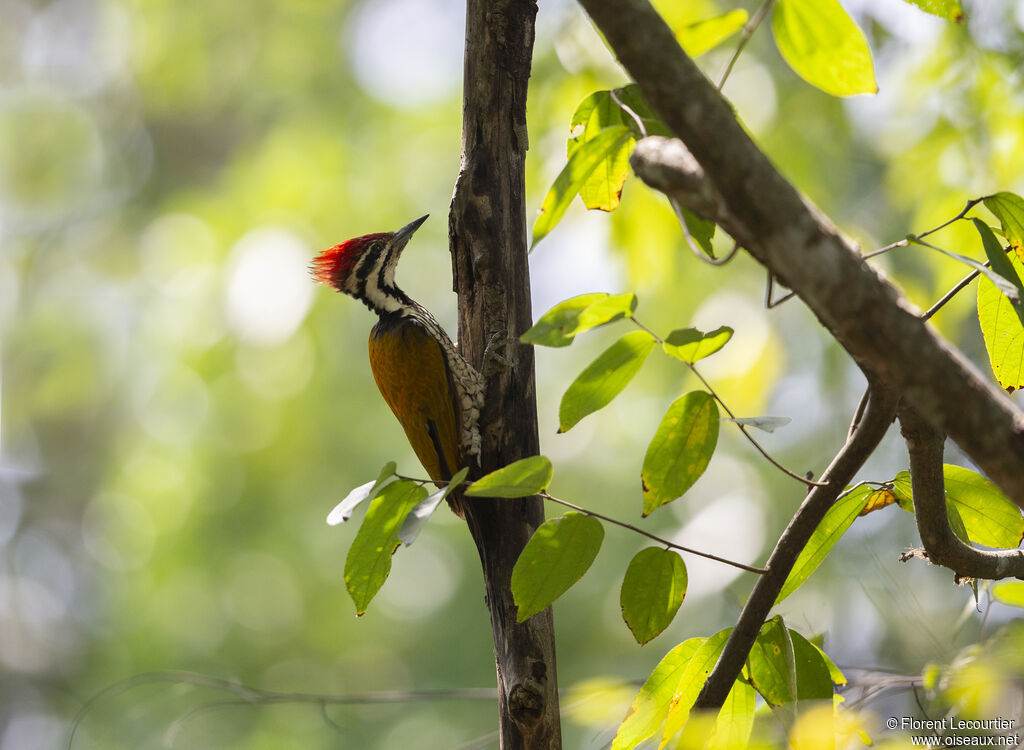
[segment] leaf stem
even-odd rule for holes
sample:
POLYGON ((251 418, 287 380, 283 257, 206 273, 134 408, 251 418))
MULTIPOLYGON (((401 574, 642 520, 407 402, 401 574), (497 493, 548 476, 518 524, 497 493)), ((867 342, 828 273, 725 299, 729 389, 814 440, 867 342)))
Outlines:
POLYGON ((695 555, 760 575, 767 575, 767 569, 752 566, 678 544, 646 531, 636 526, 613 518, 551 495, 545 491, 537 493, 545 499, 609 523, 629 530, 646 537, 668 548, 695 555))
POLYGON ((722 90, 740 55, 752 36, 763 20, 774 1, 775 0, 765 0, 755 12, 753 16, 744 26, 741 38, 734 53, 728 63, 721 77, 717 86, 718 90, 722 90))
MULTIPOLYGON (((810 487, 824 486, 824 483, 818 482, 796 473, 781 464, 769 454, 747 430, 745 425, 738 422, 734 422, 746 438, 761 454, 767 460, 780 471, 810 487)), ((683 362, 701 382, 710 394, 720 405, 730 418, 735 421, 736 417, 708 381, 702 376, 693 363, 683 362)), ((637 326, 651 335, 657 343, 663 344, 664 340, 634 317, 629 319, 637 326)))

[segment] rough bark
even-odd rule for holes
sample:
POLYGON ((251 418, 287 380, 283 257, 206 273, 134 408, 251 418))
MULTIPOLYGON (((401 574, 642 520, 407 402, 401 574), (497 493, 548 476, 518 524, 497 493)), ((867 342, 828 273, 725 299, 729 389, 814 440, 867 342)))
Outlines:
MULTIPOLYGON (((928 422, 950 436, 1019 506, 1024 504, 1024 414, 987 378, 920 319, 918 311, 899 292, 862 259, 855 246, 785 180, 745 132, 727 102, 678 45, 671 31, 646 0, 580 0, 652 107, 682 141, 701 168, 701 175, 681 167, 689 185, 677 194, 681 201, 692 194, 695 179, 703 183, 691 208, 699 211, 701 204, 748 251, 806 303, 822 324, 865 370, 911 405, 928 422)), ((661 159, 655 146, 647 153, 648 166, 661 159)), ((642 177, 643 165, 633 162, 642 177)))
MULTIPOLYGON (((459 296, 459 343, 465 357, 487 375, 485 406, 481 417, 482 443, 481 473, 487 472, 539 452, 532 349, 518 343, 518 336, 531 326, 524 163, 527 141, 525 108, 534 37, 535 0, 468 0, 464 86, 462 164, 451 206, 450 235, 456 292, 459 296), (506 362, 486 357, 489 344, 506 362)), ((465 499, 466 518, 481 559, 494 640, 498 682, 501 747, 505 749, 532 748, 557 749, 561 746, 552 614, 550 608, 519 624, 510 589, 511 571, 523 547, 545 517, 541 498, 534 497, 521 500, 465 499)))

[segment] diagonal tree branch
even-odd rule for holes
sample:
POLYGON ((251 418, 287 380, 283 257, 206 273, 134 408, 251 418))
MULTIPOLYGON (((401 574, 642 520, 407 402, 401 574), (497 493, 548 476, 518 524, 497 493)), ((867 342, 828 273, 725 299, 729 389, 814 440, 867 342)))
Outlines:
POLYGON ((811 489, 780 538, 767 563, 768 572, 757 580, 718 661, 695 704, 695 709, 708 709, 721 707, 740 672, 754 643, 796 560, 829 509, 885 435, 896 414, 897 400, 891 393, 872 386, 867 406, 847 441, 821 477, 825 484, 811 489))
POLYGON ((664 151, 671 147, 663 140, 640 142, 633 165, 640 176, 699 214, 716 221, 801 299, 852 357, 883 386, 899 394, 928 422, 948 434, 1020 507, 1024 504, 1024 414, 965 358, 924 323, 910 303, 861 258, 854 245, 784 179, 744 131, 728 103, 679 46, 673 34, 647 0, 580 0, 652 107, 682 141, 700 169, 682 167, 664 151), (678 192, 654 174, 656 165, 662 179, 677 172, 690 186, 678 192))
POLYGON ((912 489, 917 526, 929 561, 953 570, 959 577, 995 579, 1010 577, 1024 578, 1024 551, 1019 549, 994 551, 978 550, 964 543, 951 529, 947 515, 942 464, 944 437, 910 407, 902 406, 899 411, 901 430, 909 452, 912 489))

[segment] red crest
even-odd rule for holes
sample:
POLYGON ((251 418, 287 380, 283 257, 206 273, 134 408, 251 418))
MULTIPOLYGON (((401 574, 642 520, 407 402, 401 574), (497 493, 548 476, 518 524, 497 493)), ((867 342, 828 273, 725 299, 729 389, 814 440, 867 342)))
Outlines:
POLYGON ((329 284, 338 288, 345 282, 354 266, 366 248, 375 240, 384 237, 385 233, 375 233, 354 238, 329 248, 323 251, 312 260, 311 272, 316 282, 329 284))

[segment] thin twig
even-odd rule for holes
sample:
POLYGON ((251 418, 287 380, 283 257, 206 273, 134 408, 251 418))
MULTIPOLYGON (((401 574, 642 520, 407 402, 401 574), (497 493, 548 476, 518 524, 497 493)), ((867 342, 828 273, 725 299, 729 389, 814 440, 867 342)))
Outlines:
MULTIPOLYGON (((263 705, 289 703, 328 705, 354 705, 385 704, 432 700, 498 700, 496 688, 462 688, 431 690, 403 690, 342 694, 327 694, 275 691, 249 686, 233 679, 224 679, 190 671, 168 670, 137 675, 109 686, 92 696, 82 707, 72 722, 67 748, 71 750, 77 730, 87 714, 101 701, 118 695, 145 684, 164 682, 183 683, 194 687, 215 689, 234 694, 236 699, 218 701, 204 706, 210 710, 235 705, 263 705)), ((186 720, 205 707, 191 710, 176 721, 174 725, 186 720)))
MULTIPOLYGON (((737 426, 750 443, 759 451, 766 460, 782 472, 810 487, 824 486, 824 483, 814 481, 805 476, 796 473, 782 465, 767 452, 747 430, 744 424, 734 421, 737 426)), ((691 371, 701 382, 710 394, 721 406, 731 419, 736 420, 737 418, 710 384, 700 373, 693 363, 684 362, 691 371)), ((632 322, 653 337, 657 343, 664 344, 664 340, 634 317, 631 317, 632 322)))
POLYGON ((980 271, 973 271, 965 277, 959 282, 929 309, 921 315, 921 320, 928 320, 961 291, 973 281, 976 277, 980 275, 980 271))
MULTIPOLYGON (((918 238, 922 238, 938 231, 964 218, 969 211, 976 205, 984 200, 984 198, 970 199, 961 211, 955 216, 943 223, 931 229, 917 235, 918 238)), ((866 260, 900 247, 907 247, 910 243, 910 238, 905 238, 871 252, 862 256, 862 260, 866 260)))
POLYGON ((743 50, 758 27, 763 20, 774 0, 765 0, 755 12, 753 17, 746 23, 743 29, 741 38, 736 49, 723 73, 717 86, 718 90, 722 90, 738 59, 743 50))
POLYGON ((698 556, 761 575, 767 574, 767 569, 752 566, 674 543, 631 524, 621 521, 561 499, 543 491, 537 494, 546 499, 582 513, 632 531, 653 540, 666 547, 698 556))

